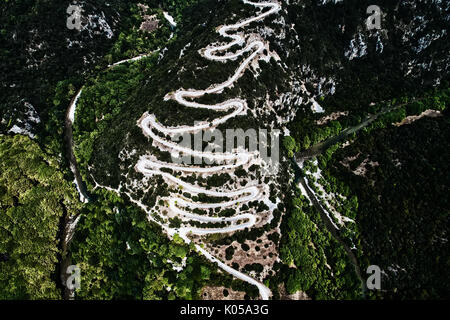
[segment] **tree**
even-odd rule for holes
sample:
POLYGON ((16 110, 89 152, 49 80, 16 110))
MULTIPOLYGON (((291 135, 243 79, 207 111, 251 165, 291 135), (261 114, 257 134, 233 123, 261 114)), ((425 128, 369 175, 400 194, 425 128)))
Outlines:
POLYGON ((287 150, 288 154, 288 155, 291 159, 294 155, 294 151, 296 147, 296 143, 294 139, 290 136, 285 136, 283 140, 283 145, 286 150, 287 150))
POLYGON ((308 149, 310 147, 311 143, 311 138, 310 140, 309 136, 305 136, 303 140, 303 146, 302 146, 304 150, 308 149))

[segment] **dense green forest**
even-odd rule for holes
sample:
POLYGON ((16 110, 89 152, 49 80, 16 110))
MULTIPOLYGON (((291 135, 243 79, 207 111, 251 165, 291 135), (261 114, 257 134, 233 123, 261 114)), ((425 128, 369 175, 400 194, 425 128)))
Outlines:
POLYGON ((59 241, 59 223, 63 216, 76 214, 80 207, 77 194, 73 185, 65 179, 56 160, 43 152, 36 143, 29 138, 21 135, 17 135, 13 137, 0 136, 0 194, 1 198, 0 207, 0 256, 0 299, 57 299, 61 297, 57 287, 59 285, 57 269, 60 254, 59 241))
MULTIPOLYGON (((351 210, 340 212, 356 221, 350 226, 354 229, 350 234, 347 229, 338 232, 345 240, 351 234, 352 242, 357 244, 358 251, 357 255, 360 268, 364 270, 370 265, 379 265, 383 271, 382 292, 369 292, 372 298, 423 299, 448 297, 449 289, 443 278, 448 278, 448 268, 447 241, 449 209, 447 196, 450 186, 447 177, 449 120, 447 107, 450 102, 448 85, 425 93, 423 98, 394 100, 387 103, 389 108, 360 132, 355 131, 338 139, 332 138, 321 144, 321 139, 310 138, 321 147, 314 149, 323 178, 318 182, 329 192, 343 194, 347 199, 354 198, 358 205, 351 210), (408 116, 417 116, 430 109, 442 113, 436 118, 425 117, 409 124, 401 122, 408 116)), ((300 149, 295 139, 286 136, 283 144, 289 156, 300 149)), ((295 250, 298 241, 292 241, 288 229, 284 236, 287 242, 284 256, 292 260, 290 251, 295 250)), ((297 209, 288 213, 288 221, 295 219, 301 211, 297 209)), ((298 152, 297 159, 311 155, 307 152, 298 152)), ((290 134, 297 137, 298 132, 293 129, 290 134)), ((294 231, 298 228, 289 225, 294 231)), ((305 200, 301 194, 298 199, 305 200)), ((305 169, 312 170, 306 164, 305 169)))
POLYGON ((281 227, 282 236, 280 246, 281 257, 283 264, 271 281, 275 284, 284 282, 288 293, 293 294, 299 291, 306 292, 312 299, 362 299, 362 285, 356 275, 354 268, 342 246, 338 243, 326 229, 319 214, 301 194, 297 188, 292 198, 292 202, 288 207, 287 215, 281 227))
POLYGON ((383 279, 384 290, 381 294, 386 298, 423 299, 448 297, 450 293, 448 282, 441 280, 450 278, 447 237, 449 230, 449 200, 450 182, 448 178, 448 147, 450 125, 448 110, 443 116, 436 118, 424 118, 411 124, 375 130, 369 134, 362 134, 350 146, 338 150, 327 164, 326 170, 341 181, 345 181, 352 193, 358 197, 359 207, 356 213, 356 220, 360 230, 362 249, 365 254, 363 258, 372 264, 379 265, 385 272, 383 279), (366 171, 363 176, 354 173, 359 166, 364 166, 366 171), (344 158, 353 158, 348 167, 342 165, 344 158))

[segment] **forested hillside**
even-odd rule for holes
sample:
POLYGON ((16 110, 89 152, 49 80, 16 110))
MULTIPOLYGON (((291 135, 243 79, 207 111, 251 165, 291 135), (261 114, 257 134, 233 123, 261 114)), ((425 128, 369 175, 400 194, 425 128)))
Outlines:
POLYGON ((412 123, 375 130, 369 134, 363 134, 349 146, 338 150, 327 164, 326 171, 350 187, 350 194, 357 195, 359 206, 355 217, 360 229, 362 250, 365 254, 364 259, 380 266, 384 271, 385 297, 390 298, 424 299, 449 297, 450 289, 447 282, 441 280, 450 278, 447 236, 450 230, 448 222, 450 181, 448 175, 448 145, 450 130, 448 110, 442 116, 435 118, 424 118, 412 123))
POLYGON ((150 113, 157 124, 170 128, 208 123, 230 114, 230 109, 190 108, 172 99, 178 90, 204 90, 226 82, 251 54, 251 49, 225 62, 204 58, 205 48, 227 44, 231 40, 217 32, 220 26, 230 25, 268 11, 239 0, 86 0, 76 2, 84 8, 82 31, 66 28, 68 2, 19 0, 2 2, 0 17, 0 202, 0 299, 60 299, 64 297, 59 268, 63 253, 61 242, 66 217, 80 217, 66 256, 83 270, 82 286, 73 297, 80 300, 101 299, 201 299, 208 290, 223 298, 231 291, 247 299, 258 299, 258 288, 221 270, 200 251, 206 250, 227 266, 264 284, 273 299, 432 299, 449 297, 448 273, 449 192, 448 169, 449 130, 450 4, 445 1, 294 0, 279 1, 280 11, 238 29, 246 43, 233 46, 225 55, 238 54, 249 41, 260 41, 266 47, 232 84, 218 93, 186 98, 190 102, 213 105, 232 99, 246 101, 246 111, 214 127, 222 132, 231 129, 280 131, 280 157, 275 172, 268 171, 263 162, 210 175, 165 168, 151 178, 138 170, 138 164, 145 156, 169 164, 172 152, 160 148, 157 138, 170 140, 170 135, 149 128, 155 139, 143 132, 142 121, 150 113), (257 200, 224 209, 213 205, 237 199, 190 192, 167 181, 169 174, 179 181, 208 191, 228 187, 236 190, 261 184, 266 188, 257 200), (212 230, 232 225, 227 219, 252 212, 257 218, 253 227, 226 233, 191 235, 189 246, 177 232, 184 227, 212 230), (174 216, 167 210, 172 194, 190 202, 210 204, 187 212, 201 218, 194 222, 174 216), (366 290, 366 268, 377 264, 383 272, 381 292, 366 290), (383 10, 381 30, 366 30, 367 6, 375 4, 383 10), (82 203, 73 183, 74 160, 84 184, 89 201, 82 203), (201 222, 202 217, 212 216, 216 222, 201 222), (73 116, 73 125, 66 120, 73 116))

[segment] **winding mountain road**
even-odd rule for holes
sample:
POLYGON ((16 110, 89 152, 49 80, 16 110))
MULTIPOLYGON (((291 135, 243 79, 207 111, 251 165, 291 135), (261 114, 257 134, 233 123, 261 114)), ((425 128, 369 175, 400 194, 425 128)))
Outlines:
MULTIPOLYGON (((254 227, 257 221, 256 215, 249 213, 240 214, 227 218, 222 218, 197 215, 182 209, 208 209, 215 208, 224 209, 257 200, 267 201, 269 193, 266 186, 259 185, 255 182, 244 188, 228 191, 207 189, 187 183, 171 174, 160 170, 164 168, 186 173, 195 173, 210 174, 234 169, 245 164, 251 164, 260 162, 259 154, 240 149, 225 153, 203 152, 184 147, 161 137, 153 131, 172 137, 177 134, 192 133, 205 130, 212 129, 234 117, 246 114, 247 104, 245 100, 239 99, 233 99, 214 105, 202 104, 192 100, 208 94, 219 94, 226 88, 230 87, 240 78, 251 63, 260 58, 266 46, 264 42, 256 37, 246 39, 245 33, 235 33, 240 29, 255 21, 259 21, 279 11, 281 7, 277 2, 255 2, 243 0, 244 3, 262 9, 260 14, 232 25, 223 26, 218 29, 218 33, 224 37, 233 40, 223 45, 216 44, 199 51, 205 58, 212 61, 220 61, 235 60, 248 52, 252 52, 239 66, 231 77, 222 83, 212 85, 205 90, 181 89, 166 95, 165 100, 173 100, 184 107, 223 111, 234 110, 230 114, 215 119, 211 122, 198 123, 193 126, 187 126, 167 127, 159 123, 154 115, 145 113, 138 122, 144 134, 153 140, 154 145, 173 154, 181 153, 224 164, 211 167, 202 168, 162 162, 150 155, 142 156, 136 166, 137 171, 148 177, 161 176, 170 183, 192 194, 203 194, 215 197, 227 197, 233 200, 217 203, 197 203, 174 193, 165 199, 171 214, 185 219, 208 223, 228 222, 233 224, 223 228, 207 228, 183 227, 175 230, 163 224, 169 234, 179 233, 186 243, 191 243, 188 234, 204 235, 218 233, 227 233, 254 227), (227 53, 234 45, 246 46, 234 53, 227 53), (266 8, 270 9, 262 12, 266 8)), ((240 279, 258 287, 262 299, 267 300, 271 295, 271 291, 260 282, 228 266, 197 244, 195 248, 211 261, 218 264, 220 268, 240 279)), ((139 201, 135 201, 148 212, 148 208, 139 201)))
MULTIPOLYGON (((232 170, 244 165, 261 164, 261 160, 257 152, 250 152, 241 148, 225 153, 203 152, 184 147, 161 137, 153 131, 172 137, 178 134, 192 133, 212 129, 234 117, 246 115, 247 107, 246 101, 238 98, 212 105, 198 103, 192 100, 208 94, 220 94, 224 89, 232 86, 240 78, 251 63, 259 59, 263 59, 262 54, 268 46, 260 37, 253 35, 247 38, 245 33, 237 31, 253 22, 259 21, 277 12, 282 8, 278 2, 255 2, 243 0, 244 3, 260 9, 260 14, 231 25, 222 26, 218 28, 218 33, 223 37, 231 39, 228 43, 211 45, 199 52, 208 60, 225 62, 229 60, 235 60, 246 53, 252 52, 239 66, 231 77, 223 83, 213 84, 205 90, 181 89, 164 97, 166 101, 172 99, 184 107, 206 109, 216 111, 233 111, 225 116, 219 117, 210 122, 200 122, 193 126, 182 125, 175 127, 167 127, 159 123, 154 115, 146 113, 138 120, 138 125, 146 136, 152 139, 154 144, 162 150, 169 151, 173 154, 182 153, 214 162, 218 165, 207 167, 189 166, 159 161, 152 155, 141 156, 134 169, 147 177, 161 176, 170 184, 179 187, 192 194, 204 194, 212 197, 231 198, 227 201, 218 203, 197 203, 176 193, 164 198, 172 215, 185 219, 205 223, 221 223, 226 222, 232 224, 222 228, 204 228, 190 227, 172 228, 154 218, 150 213, 150 209, 140 201, 135 199, 129 192, 125 192, 132 202, 148 213, 148 219, 158 224, 171 236, 178 233, 186 243, 190 243, 189 234, 203 235, 219 233, 229 233, 254 227, 258 220, 254 214, 246 212, 230 217, 214 217, 194 214, 182 209, 225 209, 235 207, 251 201, 263 201, 267 203, 271 203, 268 198, 270 193, 267 186, 258 184, 258 181, 249 182, 246 187, 236 190, 219 190, 207 189, 185 182, 181 179, 160 169, 171 169, 178 172, 203 174, 207 175, 232 170), (233 53, 227 53, 235 44, 245 48, 233 53), (262 12, 266 8, 270 9, 262 12)), ((71 162, 71 168, 76 178, 75 182, 77 186, 82 201, 87 201, 87 193, 84 189, 81 177, 76 167, 76 161, 73 155, 73 147, 72 126, 74 122, 77 102, 83 92, 81 88, 69 107, 66 118, 66 128, 70 129, 66 137, 70 136, 71 162)), ((220 268, 236 277, 257 287, 263 300, 268 300, 272 294, 269 288, 251 277, 228 266, 196 243, 195 248, 213 263, 217 263, 220 268)), ((128 62, 136 61, 146 57, 151 54, 140 55, 140 56, 115 63, 107 68, 113 68, 118 65, 128 62)), ((96 185, 114 192, 120 192, 107 186, 96 185)))

